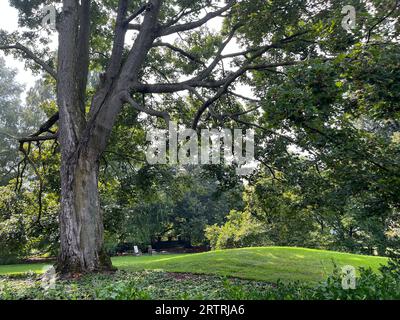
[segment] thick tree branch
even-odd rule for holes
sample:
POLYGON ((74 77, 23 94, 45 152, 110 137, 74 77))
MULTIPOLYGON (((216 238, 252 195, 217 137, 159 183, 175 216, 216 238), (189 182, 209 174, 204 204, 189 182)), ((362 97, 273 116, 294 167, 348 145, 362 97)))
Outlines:
POLYGON ((204 62, 202 62, 199 58, 194 55, 189 53, 184 50, 173 45, 169 43, 163 42, 157 42, 152 46, 155 47, 166 47, 173 51, 174 51, 185 57, 193 62, 200 64, 204 66, 205 66, 204 62))
POLYGON ((24 138, 20 138, 18 141, 22 144, 28 142, 36 142, 53 140, 57 140, 58 138, 58 134, 48 134, 50 135, 38 136, 32 136, 24 138))
POLYGON ((77 81, 79 100, 81 112, 85 114, 86 104, 86 91, 89 69, 90 40, 90 14, 91 0, 85 0, 87 1, 82 1, 79 10, 79 27, 78 54, 78 59, 76 67, 77 69, 76 76, 77 74, 77 81))
POLYGON ((137 80, 138 74, 146 58, 148 51, 152 48, 154 41, 158 36, 159 28, 158 18, 161 7, 162 0, 152 0, 148 10, 146 11, 140 32, 137 37, 131 49, 124 65, 121 71, 120 79, 125 87, 136 80, 137 80))
POLYGON ((39 130, 35 133, 29 136, 29 137, 16 139, 21 143, 29 142, 42 141, 51 140, 55 140, 58 138, 58 134, 53 134, 50 129, 58 122, 59 118, 59 114, 58 112, 55 114, 47 120, 44 124, 40 126, 39 130), (40 136, 44 133, 51 133, 50 135, 40 136))
POLYGON ((236 5, 236 0, 230 0, 227 5, 223 7, 216 11, 209 13, 201 19, 196 21, 184 24, 180 24, 165 28, 161 30, 160 36, 164 36, 176 33, 195 29, 205 24, 212 19, 217 17, 224 13, 234 6, 235 3, 236 5))
POLYGON ((59 118, 59 114, 58 112, 51 117, 42 125, 41 126, 38 131, 34 134, 31 136, 38 136, 42 134, 43 133, 50 132, 50 129, 58 122, 59 118))
POLYGON ((260 71, 265 70, 272 68, 287 66, 292 66, 301 63, 301 61, 288 61, 286 62, 281 62, 269 64, 252 64, 246 65, 222 79, 215 81, 198 80, 197 77, 183 82, 177 83, 149 84, 137 83, 132 85, 132 89, 138 92, 143 93, 155 93, 153 94, 171 93, 188 90, 188 87, 192 87, 196 88, 200 87, 205 88, 219 88, 224 85, 228 82, 233 83, 232 78, 235 80, 249 71, 256 70, 260 71))
POLYGON ((142 31, 141 30, 141 24, 131 24, 133 23, 129 24, 127 28, 128 28, 128 30, 142 31))
POLYGON ((125 40, 126 33, 128 28, 126 24, 124 23, 127 12, 128 6, 128 0, 119 0, 116 24, 114 33, 113 46, 111 57, 105 74, 100 85, 100 88, 94 97, 92 101, 92 105, 90 111, 90 119, 94 120, 100 108, 109 94, 111 88, 120 71, 122 62, 125 40))
POLYGON ((124 101, 128 103, 135 109, 138 111, 148 114, 148 115, 158 117, 164 119, 168 127, 170 120, 170 116, 167 112, 163 112, 148 108, 145 107, 135 101, 130 97, 129 93, 126 93, 123 97, 124 101))
POLYGON ((113 48, 111 57, 110 62, 107 69, 107 76, 110 78, 114 78, 119 71, 121 64, 124 47, 125 41, 125 36, 127 31, 127 27, 125 23, 124 24, 125 17, 127 13, 128 4, 128 0, 120 0, 119 3, 117 18, 115 29, 115 34, 113 42, 113 48))
POLYGON ((32 60, 37 64, 45 71, 50 75, 56 80, 57 80, 57 74, 55 70, 48 65, 45 61, 41 59, 33 52, 25 46, 19 43, 16 43, 18 44, 12 45, 0 46, 0 50, 9 50, 13 49, 21 51, 28 58, 32 60))
POLYGON ((262 67, 266 70, 269 68, 273 68, 281 66, 287 66, 299 63, 300 62, 289 62, 261 65, 251 65, 251 62, 260 57, 269 50, 275 48, 279 48, 293 41, 298 37, 309 32, 310 31, 303 31, 275 42, 275 43, 257 48, 253 48, 234 54, 222 55, 222 52, 234 36, 235 32, 241 25, 236 25, 231 31, 226 40, 221 44, 215 57, 208 67, 203 70, 197 75, 191 79, 179 83, 157 84, 145 84, 135 83, 133 86, 136 90, 142 93, 170 93, 187 90, 188 87, 218 88, 224 85, 229 78, 226 78, 215 81, 210 81, 204 80, 210 75, 221 60, 235 56, 250 54, 245 65, 237 71, 239 77, 249 70, 254 70, 259 69, 260 71, 262 67))
POLYGON ((151 4, 150 3, 147 3, 143 4, 137 9, 126 19, 125 19, 124 23, 125 25, 129 24, 129 23, 140 15, 146 10, 148 9, 151 4))
POLYGON ((149 0, 151 4, 145 12, 141 30, 135 40, 129 53, 122 64, 122 55, 124 47, 124 40, 127 29, 127 26, 123 24, 126 14, 127 4, 126 0, 120 0, 120 4, 118 20, 122 19, 117 28, 114 46, 113 63, 107 72, 105 76, 106 85, 103 84, 93 100, 88 123, 85 130, 84 135, 79 147, 80 150, 89 150, 90 156, 96 159, 100 159, 102 153, 105 149, 114 124, 123 104, 125 101, 126 92, 131 92, 131 84, 138 81, 142 67, 148 54, 158 34, 159 28, 158 20, 162 2, 162 0, 149 0))

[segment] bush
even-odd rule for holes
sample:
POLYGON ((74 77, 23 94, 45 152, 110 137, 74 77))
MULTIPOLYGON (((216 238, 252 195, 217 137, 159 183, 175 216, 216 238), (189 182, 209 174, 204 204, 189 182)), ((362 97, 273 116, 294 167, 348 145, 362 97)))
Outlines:
POLYGON ((235 300, 235 299, 246 300, 400 300, 400 260, 391 260, 388 265, 380 268, 380 273, 376 273, 369 269, 360 268, 356 283, 356 288, 347 290, 342 287, 342 274, 340 268, 335 268, 334 273, 323 282, 315 286, 306 285, 299 282, 288 283, 284 283, 280 281, 274 286, 272 286, 265 290, 251 289, 246 291, 243 287, 232 285, 229 281, 225 283, 226 294, 225 298, 235 300))
POLYGON ((30 191, 23 191, 15 193, 14 186, 11 182, 9 186, 0 186, 0 264, 11 264, 23 259, 32 254, 55 253, 58 248, 58 225, 57 216, 59 204, 58 203, 58 196, 51 193, 43 195, 42 209, 43 209, 40 221, 38 221, 38 210, 37 199, 34 193, 30 191))
POLYGON ((24 225, 24 218, 25 206, 19 203, 19 198, 10 187, 0 187, 0 264, 8 264, 17 262, 19 258, 25 254, 24 249, 27 242, 24 225))
POLYGON ((245 211, 243 212, 232 210, 227 217, 227 221, 224 225, 220 227, 216 225, 208 226, 205 231, 205 235, 209 242, 211 247, 218 250, 223 249, 228 249, 245 247, 271 245, 272 244, 268 239, 261 223, 252 216, 250 212, 245 211))
POLYGON ((116 256, 117 254, 117 249, 119 242, 117 236, 106 231, 105 230, 104 242, 104 246, 106 251, 109 256, 116 256))
POLYGON ((122 282, 122 281, 105 287, 101 287, 96 290, 96 298, 99 300, 150 300, 151 298, 150 294, 144 290, 137 289, 134 282, 122 282))
POLYGON ((0 222, 0 264, 12 264, 16 263, 26 254, 25 250, 26 240, 24 227, 20 217, 10 217, 12 218, 0 222))

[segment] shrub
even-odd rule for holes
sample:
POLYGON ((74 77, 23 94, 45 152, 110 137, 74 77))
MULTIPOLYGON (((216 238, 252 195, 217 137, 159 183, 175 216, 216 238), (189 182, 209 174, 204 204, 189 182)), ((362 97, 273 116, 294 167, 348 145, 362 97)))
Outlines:
POLYGON ((132 281, 126 282, 121 281, 104 287, 99 287, 96 291, 96 299, 101 300, 150 300, 151 298, 150 294, 146 291, 137 289, 135 285, 132 281))
POLYGON ((206 238, 209 240, 210 244, 213 249, 227 249, 244 247, 248 247, 256 245, 258 246, 271 244, 268 240, 263 227, 262 224, 253 217, 250 212, 245 211, 243 212, 232 210, 227 217, 227 221, 224 225, 220 227, 216 225, 208 226, 205 231, 206 238))
POLYGON ((285 283, 280 281, 275 285, 263 290, 255 289, 245 290, 243 287, 232 285, 229 281, 225 283, 225 299, 256 300, 396 300, 400 299, 400 260, 391 260, 388 265, 380 268, 380 273, 376 273, 369 269, 360 268, 356 283, 356 288, 347 290, 342 287, 342 274, 340 269, 336 268, 331 276, 328 277, 326 281, 322 282, 315 286, 306 285, 299 282, 285 283))

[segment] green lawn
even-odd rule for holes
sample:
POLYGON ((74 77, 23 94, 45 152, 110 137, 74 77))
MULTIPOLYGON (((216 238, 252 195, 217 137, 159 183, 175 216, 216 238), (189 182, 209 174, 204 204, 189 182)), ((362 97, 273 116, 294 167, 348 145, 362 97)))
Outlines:
MULTIPOLYGON (((275 282, 279 279, 284 281, 293 280, 308 282, 316 282, 324 279, 333 271, 333 261, 339 266, 350 265, 357 267, 370 267, 376 271, 381 264, 386 264, 386 258, 350 254, 328 251, 298 248, 280 247, 266 247, 262 248, 251 248, 217 251, 199 254, 183 255, 162 255, 135 257, 113 257, 113 263, 117 268, 128 271, 157 270, 162 270, 170 272, 177 272, 218 275, 264 281, 275 282)), ((0 266, 0 274, 16 274, 29 271, 40 272, 47 265, 43 264, 34 264, 32 265, 20 265, 0 266)))
POLYGON ((13 275, 26 273, 28 272, 41 273, 46 269, 50 267, 50 265, 46 264, 39 263, 36 263, 32 264, 26 264, 6 265, 0 265, 0 275, 13 275))

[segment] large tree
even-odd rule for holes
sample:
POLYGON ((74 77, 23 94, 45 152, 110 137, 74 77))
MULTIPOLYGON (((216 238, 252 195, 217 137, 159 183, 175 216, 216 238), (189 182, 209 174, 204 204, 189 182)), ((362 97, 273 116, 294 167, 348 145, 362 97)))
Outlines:
MULTIPOLYGON (((44 4, 59 4, 60 1, 29 1, 11 0, 10 3, 20 10, 20 25, 29 28, 29 32, 8 34, 1 31, 0 48, 30 60, 29 66, 34 69, 39 67, 53 77, 57 86, 57 101, 59 112, 49 119, 34 135, 20 140, 21 145, 27 142, 58 139, 61 146, 61 197, 60 230, 61 250, 57 265, 58 271, 62 273, 92 272, 111 269, 111 262, 103 248, 103 223, 98 188, 99 165, 118 115, 124 105, 129 104, 137 111, 168 121, 174 119, 184 123, 190 122, 194 129, 207 120, 212 120, 216 126, 226 122, 246 124, 242 117, 255 112, 258 106, 247 106, 258 102, 235 90, 235 85, 240 82, 255 86, 258 73, 277 74, 285 68, 312 59, 331 59, 351 46, 369 30, 368 41, 380 22, 369 21, 366 6, 369 2, 353 1, 327 1, 237 0, 222 1, 152 0, 142 3, 136 0, 63 0, 57 23, 58 43, 57 60, 49 54, 46 37, 39 33, 42 15, 39 9, 44 4), (342 7, 352 2, 364 17, 351 37, 340 25, 342 7), (87 81, 90 70, 102 72, 96 90, 88 90, 87 81), (205 26, 213 19, 222 31, 214 32, 205 26), (227 50, 236 40, 238 44, 234 50, 227 50), (58 121, 57 134, 50 130, 58 121), (187 92, 187 97, 177 96, 176 92, 187 92)), ((378 9, 378 13, 388 11, 386 7, 378 9)))

